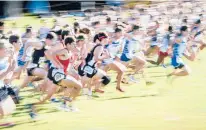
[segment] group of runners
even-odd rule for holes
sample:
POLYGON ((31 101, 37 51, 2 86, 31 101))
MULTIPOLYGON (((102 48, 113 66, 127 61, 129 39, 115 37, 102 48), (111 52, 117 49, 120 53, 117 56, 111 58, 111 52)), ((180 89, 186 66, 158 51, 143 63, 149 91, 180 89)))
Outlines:
MULTIPOLYGON (((52 28, 47 27, 47 20, 41 20, 42 25, 38 30, 30 25, 27 26, 23 35, 17 31, 15 26, 6 34, 3 21, 0 22, 1 39, 0 42, 0 82, 1 86, 0 93, 0 117, 11 114, 15 109, 16 105, 21 99, 16 93, 21 92, 24 88, 29 86, 38 91, 41 92, 42 96, 39 101, 28 105, 31 109, 29 115, 34 119, 37 115, 36 106, 42 104, 48 100, 55 102, 59 101, 63 102, 60 107, 62 111, 79 111, 72 103, 80 96, 85 95, 92 97, 93 92, 100 93, 104 93, 104 86, 110 86, 111 78, 108 74, 110 70, 116 72, 116 90, 122 93, 125 91, 120 84, 126 84, 130 81, 136 83, 139 81, 134 76, 139 73, 144 75, 144 71, 149 63, 164 67, 168 67, 165 64, 165 58, 169 58, 174 69, 174 71, 166 75, 167 77, 176 76, 186 76, 190 74, 191 70, 188 65, 183 62, 183 56, 190 61, 195 61, 200 51, 204 49, 206 45, 205 36, 205 27, 204 23, 206 19, 203 7, 204 3, 180 2, 164 2, 164 3, 152 6, 137 7, 132 9, 126 9, 122 7, 115 8, 106 11, 102 10, 107 14, 95 16, 94 13, 88 11, 86 14, 90 14, 85 19, 77 21, 70 25, 56 19, 52 28), (14 89, 12 84, 14 80, 19 80, 21 84, 14 89), (133 70, 128 77, 125 74, 129 68, 133 70), (159 58, 153 57, 151 61, 151 56, 155 56, 158 55, 159 58), (60 96, 61 100, 57 100, 60 96)), ((154 83, 150 81, 146 81, 148 85, 154 83)))

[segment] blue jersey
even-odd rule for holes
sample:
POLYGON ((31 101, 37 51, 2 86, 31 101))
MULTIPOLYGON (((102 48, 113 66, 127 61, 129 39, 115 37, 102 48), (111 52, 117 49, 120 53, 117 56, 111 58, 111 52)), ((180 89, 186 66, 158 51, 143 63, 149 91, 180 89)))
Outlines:
POLYGON ((122 39, 117 39, 119 40, 114 41, 110 44, 106 46, 106 48, 110 54, 113 59, 119 52, 122 45, 122 39))
POLYGON ((186 47, 186 43, 184 39, 183 39, 181 43, 175 43, 173 46, 173 54, 174 58, 175 56, 180 57, 184 54, 186 47))
POLYGON ((140 45, 138 40, 135 38, 131 38, 133 39, 126 39, 124 45, 123 54, 127 56, 127 58, 132 58, 136 52, 137 51, 140 49, 140 45))
POLYGON ((119 51, 120 51, 121 45, 121 39, 120 39, 116 41, 114 41, 110 44, 105 45, 105 49, 107 49, 111 57, 112 58, 105 59, 103 60, 103 64, 108 64, 112 62, 113 62, 114 58, 117 56, 119 51))

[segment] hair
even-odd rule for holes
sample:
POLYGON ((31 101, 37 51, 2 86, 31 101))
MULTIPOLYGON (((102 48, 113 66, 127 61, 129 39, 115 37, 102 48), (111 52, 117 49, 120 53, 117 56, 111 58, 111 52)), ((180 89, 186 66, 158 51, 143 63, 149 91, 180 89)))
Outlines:
POLYGON ((90 34, 90 29, 86 28, 82 28, 84 29, 80 29, 80 33, 86 34, 90 34))
POLYGON ((115 33, 122 32, 122 29, 117 27, 116 29, 115 27, 115 33))
POLYGON ((140 26, 136 25, 133 25, 132 27, 132 31, 139 30, 140 26))
POLYGON ((95 41, 98 40, 101 42, 103 38, 107 38, 108 36, 107 37, 106 33, 102 32, 99 33, 94 36, 93 42, 97 42, 95 41))
POLYGON ((69 44, 70 46, 74 41, 75 43, 75 39, 72 37, 66 37, 64 41, 64 44, 67 45, 69 44))
POLYGON ((78 22, 74 22, 73 26, 74 24, 74 27, 79 27, 80 26, 78 22))
POLYGON ((9 38, 9 43, 13 44, 15 41, 15 43, 21 38, 17 35, 11 35, 9 38))
POLYGON ((94 21, 96 22, 92 22, 92 26, 95 26, 101 23, 98 21, 94 21))
POLYGON ((200 24, 201 22, 201 20, 199 19, 195 21, 195 24, 200 24))
POLYGON ((79 34, 76 38, 77 41, 81 40, 85 40, 85 35, 83 34, 79 34))
POLYGON ((65 37, 65 36, 69 35, 70 31, 68 29, 64 29, 66 30, 63 30, 61 34, 63 40, 65 37))
POLYGON ((111 22, 111 18, 109 17, 107 17, 106 20, 106 22, 111 22))
POLYGON ((187 18, 184 18, 182 21, 185 23, 187 23, 187 18))
POLYGON ((30 33, 32 30, 32 26, 27 26, 26 29, 26 33, 30 33))
POLYGON ((97 40, 100 40, 98 38, 98 34, 96 34, 93 39, 94 44, 97 40))
POLYGON ((4 21, 0 21, 0 26, 4 26, 4 21))
POLYGON ((77 34, 75 33, 79 32, 80 28, 79 30, 79 27, 74 27, 74 33, 77 34))
POLYGON ((144 8, 140 8, 139 11, 140 12, 144 12, 144 8))
POLYGON ((170 26, 169 25, 168 30, 171 34, 173 31, 173 30, 172 26, 170 26))
POLYGON ((57 39, 57 35, 53 32, 51 32, 47 34, 46 39, 53 40, 53 39, 57 39))
POLYGON ((180 32, 186 31, 188 28, 187 26, 183 26, 180 28, 180 32))

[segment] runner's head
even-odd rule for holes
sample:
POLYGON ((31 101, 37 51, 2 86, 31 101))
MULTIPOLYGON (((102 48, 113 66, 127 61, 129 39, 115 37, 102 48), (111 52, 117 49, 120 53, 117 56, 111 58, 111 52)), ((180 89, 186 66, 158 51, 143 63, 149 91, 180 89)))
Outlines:
POLYGON ((11 35, 9 38, 9 43, 12 44, 15 49, 15 50, 19 51, 21 47, 22 43, 21 45, 20 37, 17 35, 11 35))
POLYGON ((133 25, 132 27, 132 31, 134 35, 140 34, 139 33, 139 29, 141 28, 137 25, 133 25))
POLYGON ((106 18, 106 23, 109 24, 111 24, 111 18, 109 17, 106 18))
POLYGON ((74 32, 75 34, 79 34, 80 26, 78 22, 74 22, 74 26, 73 24, 74 28, 74 32))
POLYGON ((85 44, 86 36, 83 34, 79 34, 76 38, 77 45, 79 46, 83 46, 85 44))
POLYGON ((186 26, 182 26, 180 29, 180 34, 184 36, 187 36, 188 34, 188 27, 186 26))
POLYGON ((73 26, 74 26, 75 29, 76 27, 79 28, 80 26, 78 22, 74 22, 73 26))
POLYGON ((26 37, 31 37, 32 35, 32 26, 27 26, 26 28, 26 32, 24 33, 28 36, 26 37))
POLYGON ((0 40, 0 58, 4 58, 6 55, 6 49, 5 44, 6 44, 4 40, 0 40))
POLYGON ((172 33, 173 31, 173 30, 172 26, 169 26, 168 28, 168 32, 172 33))
POLYGON ((61 37, 62 30, 60 26, 56 26, 53 31, 57 36, 58 38, 58 40, 62 40, 62 35, 61 37))
POLYGON ((98 41, 101 42, 99 43, 104 45, 108 44, 108 37, 106 33, 102 32, 101 31, 98 35, 98 41))
POLYGON ((122 29, 120 28, 115 28, 115 34, 117 38, 121 38, 122 36, 122 29))
POLYGON ((75 38, 69 36, 64 39, 64 43, 67 49, 68 50, 72 50, 72 51, 76 49, 77 48, 76 45, 75 38))
POLYGON ((94 21, 96 22, 92 22, 92 25, 94 28, 98 28, 100 25, 100 21, 94 21))
POLYGON ((90 30, 89 28, 82 28, 84 29, 80 29, 80 33, 82 33, 86 35, 89 35, 91 31, 90 30))
POLYGON ((62 40, 64 40, 68 35, 69 37, 70 31, 68 29, 64 29, 61 34, 62 40))
POLYGON ((200 26, 201 22, 200 18, 199 20, 198 18, 197 21, 196 19, 194 23, 196 27, 199 26, 200 26))
POLYGON ((57 40, 57 35, 53 32, 51 32, 47 34, 45 41, 46 45, 51 46, 55 44, 56 44, 57 40))
POLYGON ((0 21, 0 33, 2 33, 4 29, 4 22, 2 21, 0 21))

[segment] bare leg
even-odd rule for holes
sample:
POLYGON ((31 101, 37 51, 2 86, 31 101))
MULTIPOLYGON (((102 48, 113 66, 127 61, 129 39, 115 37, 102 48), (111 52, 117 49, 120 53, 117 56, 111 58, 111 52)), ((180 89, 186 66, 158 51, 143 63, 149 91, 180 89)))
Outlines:
POLYGON ((67 78, 62 80, 59 84, 59 85, 68 87, 69 88, 74 88, 71 94, 72 96, 73 94, 73 98, 77 98, 75 97, 79 96, 80 90, 81 92, 82 84, 74 78, 72 77, 67 77, 67 78))

